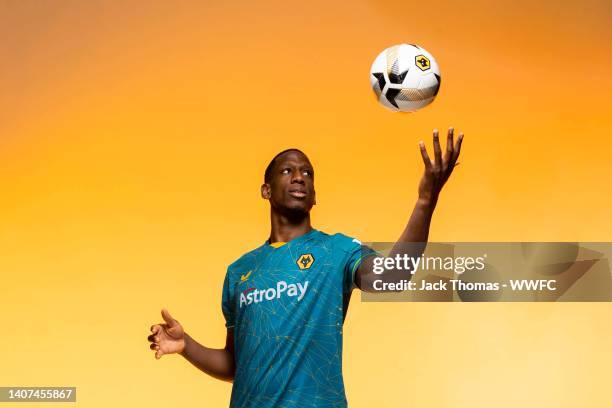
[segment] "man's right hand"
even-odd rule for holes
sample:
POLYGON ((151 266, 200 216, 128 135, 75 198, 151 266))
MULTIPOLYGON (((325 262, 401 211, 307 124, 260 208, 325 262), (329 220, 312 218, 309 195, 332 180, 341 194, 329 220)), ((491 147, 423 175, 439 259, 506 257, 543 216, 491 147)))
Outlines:
POLYGON ((166 309, 162 309, 161 313, 165 323, 153 325, 151 329, 152 334, 146 339, 151 342, 150 349, 155 350, 155 358, 158 359, 165 354, 182 353, 185 348, 185 333, 180 323, 172 317, 166 309))

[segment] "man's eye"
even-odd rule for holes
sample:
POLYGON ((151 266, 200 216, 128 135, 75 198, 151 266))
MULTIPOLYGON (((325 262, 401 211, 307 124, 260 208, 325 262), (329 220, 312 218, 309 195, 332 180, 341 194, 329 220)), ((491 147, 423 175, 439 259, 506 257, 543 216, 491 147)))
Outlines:
POLYGON ((290 169, 286 168, 287 169, 283 169, 281 172, 281 174, 288 174, 290 173, 290 169))
POLYGON ((303 173, 304 175, 311 176, 312 174, 312 172, 308 170, 304 170, 303 173))

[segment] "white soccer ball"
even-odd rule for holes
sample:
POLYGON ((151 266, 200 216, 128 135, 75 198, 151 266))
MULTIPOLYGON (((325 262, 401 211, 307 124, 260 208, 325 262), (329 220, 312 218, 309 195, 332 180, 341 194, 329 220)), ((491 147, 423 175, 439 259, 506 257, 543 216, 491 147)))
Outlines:
POLYGON ((379 54, 372 64, 370 72, 370 82, 379 102, 388 109, 395 111, 408 112, 415 111, 431 103, 438 93, 441 82, 440 70, 436 61, 432 55, 420 46, 409 44, 400 44, 388 48, 379 54))

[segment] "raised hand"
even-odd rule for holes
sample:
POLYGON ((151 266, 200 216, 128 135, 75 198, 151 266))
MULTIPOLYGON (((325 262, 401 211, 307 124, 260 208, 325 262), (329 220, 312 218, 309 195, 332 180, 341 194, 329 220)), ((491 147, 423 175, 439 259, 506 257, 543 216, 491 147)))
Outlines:
POLYGON ((458 165, 457 160, 460 153, 463 137, 463 133, 459 133, 458 140, 454 144, 454 130, 451 126, 448 130, 446 150, 443 158, 439 140, 438 130, 436 128, 433 132, 434 162, 430 159, 423 141, 419 142, 421 153, 425 166, 425 170, 419 185, 419 199, 426 200, 431 203, 436 203, 441 190, 444 185, 450 176, 455 166, 458 165))
POLYGON ((185 347, 185 334, 183 328, 179 322, 172 317, 166 309, 162 309, 161 313, 165 323, 151 326, 152 335, 149 335, 147 339, 151 342, 150 349, 155 350, 155 358, 157 359, 166 354, 181 353, 185 347))

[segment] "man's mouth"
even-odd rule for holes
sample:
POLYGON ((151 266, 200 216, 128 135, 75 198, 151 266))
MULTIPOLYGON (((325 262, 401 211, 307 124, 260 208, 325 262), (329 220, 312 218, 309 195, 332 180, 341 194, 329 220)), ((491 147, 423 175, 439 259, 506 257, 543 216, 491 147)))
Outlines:
POLYGON ((292 197, 302 199, 300 198, 305 198, 307 194, 305 191, 299 190, 290 190, 289 193, 292 197))

